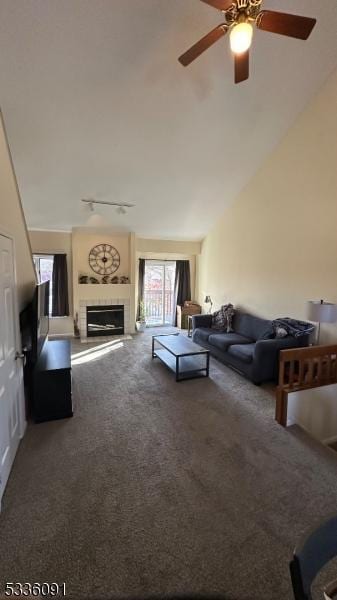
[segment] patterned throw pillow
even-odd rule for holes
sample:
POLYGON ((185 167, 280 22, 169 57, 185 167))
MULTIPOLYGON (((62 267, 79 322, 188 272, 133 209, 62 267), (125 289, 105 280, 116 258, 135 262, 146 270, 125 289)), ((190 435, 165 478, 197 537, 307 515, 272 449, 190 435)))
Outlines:
POLYGON ((232 324, 232 320, 235 313, 233 305, 229 303, 229 304, 224 305, 217 311, 213 313, 212 318, 212 328, 219 330, 224 331, 228 333, 233 332, 232 324))
POLYGON ((226 320, 226 332, 229 333, 233 332, 232 321, 235 311, 233 306, 230 302, 229 304, 225 305, 222 307, 226 320))
POLYGON ((223 311, 223 307, 222 307, 217 311, 215 311, 212 315, 212 323, 211 327, 214 329, 221 330, 226 330, 227 320, 223 311))

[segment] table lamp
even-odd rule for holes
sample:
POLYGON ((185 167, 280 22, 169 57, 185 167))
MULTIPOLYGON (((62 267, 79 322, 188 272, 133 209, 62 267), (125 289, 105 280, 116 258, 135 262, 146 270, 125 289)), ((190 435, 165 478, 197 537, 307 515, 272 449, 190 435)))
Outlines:
POLYGON ((208 313, 210 314, 212 310, 212 306, 213 304, 210 296, 208 294, 205 298, 204 303, 206 304, 210 304, 210 307, 208 313))
POLYGON ((308 320, 318 323, 318 330, 317 335, 316 344, 319 345, 320 335, 320 327, 321 323, 333 323, 337 321, 337 305, 332 303, 321 301, 308 301, 308 320))

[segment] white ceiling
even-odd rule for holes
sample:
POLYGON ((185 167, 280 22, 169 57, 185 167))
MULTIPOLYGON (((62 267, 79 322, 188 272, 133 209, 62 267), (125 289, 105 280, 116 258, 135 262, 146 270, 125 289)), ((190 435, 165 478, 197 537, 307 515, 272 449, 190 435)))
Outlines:
POLYGON ((136 207, 123 216, 108 207, 98 211, 117 230, 131 230, 142 236, 184 239, 200 239, 247 182, 337 64, 337 4, 335 0, 265 0, 263 7, 317 17, 318 23, 307 43, 259 31, 254 36, 250 80, 236 87, 233 82, 233 68, 226 37, 185 70, 176 60, 179 55, 222 20, 220 13, 198 0, 0 0, 0 98, 28 224, 32 228, 67 230, 85 224, 88 216, 80 202, 81 197, 136 203, 136 207))

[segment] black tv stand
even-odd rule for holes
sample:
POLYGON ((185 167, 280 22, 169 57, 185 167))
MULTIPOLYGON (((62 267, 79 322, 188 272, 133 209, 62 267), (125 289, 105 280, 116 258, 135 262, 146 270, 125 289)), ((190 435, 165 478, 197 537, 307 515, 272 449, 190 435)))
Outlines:
POLYGON ((71 375, 71 353, 69 340, 57 340, 51 341, 47 340, 44 344, 43 348, 35 366, 34 373, 33 396, 33 417, 35 422, 42 422, 57 419, 61 419, 73 416, 72 390, 71 375))

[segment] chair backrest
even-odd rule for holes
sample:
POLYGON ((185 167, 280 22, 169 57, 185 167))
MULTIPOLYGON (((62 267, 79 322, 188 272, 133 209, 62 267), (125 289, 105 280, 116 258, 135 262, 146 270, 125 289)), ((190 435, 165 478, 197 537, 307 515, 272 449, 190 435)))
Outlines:
POLYGON ((337 514, 326 520, 310 532, 295 549, 292 561, 290 563, 290 570, 295 600, 312 600, 311 589, 312 584, 316 576, 325 564, 337 555, 337 514))

